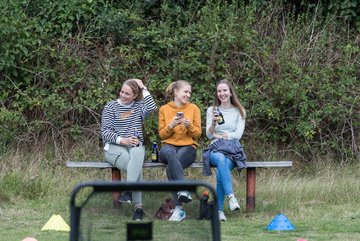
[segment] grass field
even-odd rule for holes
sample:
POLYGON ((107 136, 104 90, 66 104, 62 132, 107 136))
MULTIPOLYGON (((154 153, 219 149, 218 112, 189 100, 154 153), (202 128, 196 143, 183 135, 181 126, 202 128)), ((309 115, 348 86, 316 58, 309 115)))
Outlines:
MULTIPOLYGON (((294 168, 261 170, 257 171, 257 190, 256 211, 249 213, 244 212, 245 200, 245 178, 244 173, 240 174, 234 173, 234 189, 242 207, 239 212, 231 213, 226 209, 227 222, 221 223, 221 240, 296 240, 300 239, 313 240, 360 240, 360 178, 360 167, 358 163, 334 164, 328 160, 324 159, 311 164, 301 165, 295 163, 294 168), (296 227, 294 231, 267 231, 266 227, 277 213, 284 213, 296 227)), ((60 214, 69 225, 69 199, 71 190, 80 182, 96 179, 110 179, 110 170, 71 170, 66 168, 58 161, 51 161, 44 155, 39 156, 35 154, 22 158, 13 153, 2 157, 0 176, 0 240, 13 241, 19 241, 27 237, 33 237, 40 241, 57 241, 69 239, 69 233, 53 231, 40 231, 53 214, 60 214)), ((162 170, 146 170, 144 176, 148 179, 166 179, 162 170)), ((199 179, 214 183, 214 177, 202 178, 201 173, 191 169, 186 175, 192 179, 199 179)), ((198 225, 188 225, 189 232, 196 231, 198 225)))

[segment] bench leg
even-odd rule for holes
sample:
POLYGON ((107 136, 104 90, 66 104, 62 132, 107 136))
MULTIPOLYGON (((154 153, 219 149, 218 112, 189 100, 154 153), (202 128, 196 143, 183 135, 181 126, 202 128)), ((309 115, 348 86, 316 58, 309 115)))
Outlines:
MULTIPOLYGON (((121 195, 120 192, 114 192, 112 193, 113 203, 113 207, 115 208, 119 208, 120 206, 120 201, 119 203, 120 195, 121 195)), ((121 174, 120 170, 116 168, 113 168, 111 169, 112 173, 112 181, 117 181, 121 180, 121 174)))
POLYGON ((255 208, 255 204, 256 186, 256 168, 247 168, 246 177, 246 211, 253 211, 255 208))

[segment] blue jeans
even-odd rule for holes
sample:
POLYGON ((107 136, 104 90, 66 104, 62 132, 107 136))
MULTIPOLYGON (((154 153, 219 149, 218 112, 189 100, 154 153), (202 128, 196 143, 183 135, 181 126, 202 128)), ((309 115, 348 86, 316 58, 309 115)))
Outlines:
POLYGON ((218 208, 219 210, 224 211, 224 204, 225 196, 229 196, 228 195, 233 193, 232 182, 232 178, 231 171, 235 166, 235 164, 228 158, 223 154, 219 152, 212 152, 214 151, 210 152, 210 161, 211 165, 216 166, 216 191, 218 199, 218 208))

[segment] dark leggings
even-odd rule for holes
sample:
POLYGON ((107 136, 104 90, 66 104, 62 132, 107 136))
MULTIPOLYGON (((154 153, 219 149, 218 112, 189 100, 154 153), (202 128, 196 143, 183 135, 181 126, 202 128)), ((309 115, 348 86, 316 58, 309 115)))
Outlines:
MULTIPOLYGON (((196 156, 196 149, 191 146, 174 146, 169 144, 165 144, 160 150, 160 161, 167 164, 166 172, 167 174, 168 180, 179 180, 181 181, 185 180, 184 173, 184 169, 188 167, 195 162, 196 156)), ((176 205, 181 205, 177 198, 177 195, 174 195, 176 205)))

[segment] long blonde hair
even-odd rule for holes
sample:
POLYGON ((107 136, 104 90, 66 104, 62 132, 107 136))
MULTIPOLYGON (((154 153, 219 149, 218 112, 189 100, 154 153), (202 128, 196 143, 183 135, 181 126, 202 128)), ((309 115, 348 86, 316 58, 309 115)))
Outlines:
POLYGON ((233 86, 227 79, 221 79, 223 80, 219 80, 216 84, 215 94, 213 108, 214 108, 219 106, 221 102, 218 97, 217 94, 217 88, 219 84, 225 84, 229 87, 231 95, 230 100, 232 105, 234 105, 239 111, 243 119, 247 118, 246 117, 246 113, 245 109, 238 99, 237 95, 233 86))
POLYGON ((165 100, 168 102, 174 99, 174 89, 179 90, 184 86, 188 85, 191 86, 189 82, 185 80, 178 80, 171 83, 170 84, 166 89, 165 94, 165 100))

